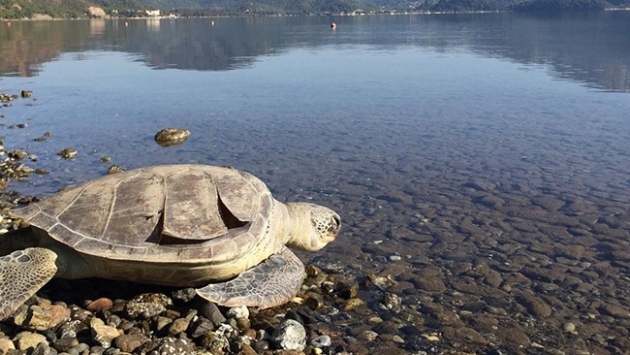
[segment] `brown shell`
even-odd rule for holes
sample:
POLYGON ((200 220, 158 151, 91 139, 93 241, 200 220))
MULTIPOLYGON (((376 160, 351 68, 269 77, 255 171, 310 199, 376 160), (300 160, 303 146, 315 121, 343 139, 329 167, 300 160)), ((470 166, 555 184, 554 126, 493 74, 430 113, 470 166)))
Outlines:
POLYGON ((237 259, 247 254, 265 236, 274 201, 265 184, 252 175, 229 168, 200 165, 167 165, 139 169, 113 175, 109 175, 63 191, 56 195, 21 209, 12 210, 12 214, 47 232, 52 238, 73 248, 79 252, 112 259, 157 262, 199 262, 218 263, 237 259))

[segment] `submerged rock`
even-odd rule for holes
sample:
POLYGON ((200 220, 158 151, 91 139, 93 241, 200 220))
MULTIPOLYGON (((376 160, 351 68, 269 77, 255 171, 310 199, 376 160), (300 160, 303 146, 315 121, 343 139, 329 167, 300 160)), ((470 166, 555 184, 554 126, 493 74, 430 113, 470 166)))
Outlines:
POLYGON ((165 147, 169 146, 178 145, 184 143, 190 136, 190 131, 186 129, 174 128, 165 128, 160 131, 156 134, 154 138, 156 142, 160 145, 165 147))
POLYGON ((71 159, 76 158, 76 157, 78 153, 74 148, 69 147, 64 149, 58 153, 56 154, 58 155, 65 159, 71 159))

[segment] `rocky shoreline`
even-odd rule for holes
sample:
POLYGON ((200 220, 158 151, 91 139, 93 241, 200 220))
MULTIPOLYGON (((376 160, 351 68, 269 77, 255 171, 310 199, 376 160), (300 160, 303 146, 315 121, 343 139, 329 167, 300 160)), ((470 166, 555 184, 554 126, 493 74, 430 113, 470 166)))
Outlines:
MULTIPOLYGON (((331 244, 332 249, 340 248, 346 260, 325 252, 309 261, 306 271, 308 276, 298 296, 290 304, 266 310, 221 308, 198 299, 192 289, 176 289, 96 279, 80 280, 54 280, 0 325, 0 354, 406 354, 495 355, 518 354, 627 354, 630 350, 630 276, 630 248, 628 242, 627 207, 623 198, 599 206, 576 194, 535 195, 512 179, 513 193, 508 193, 481 179, 463 182, 459 190, 436 195, 432 190, 405 193, 385 192, 372 198, 373 206, 362 202, 363 191, 354 185, 342 186, 349 210, 368 217, 348 220, 341 232, 351 239, 369 233, 383 238, 362 243, 331 244), (380 223, 391 216, 400 216, 400 223, 380 223), (454 203, 453 195, 464 196, 469 203, 454 203), (401 244, 413 245, 416 250, 400 251, 401 244)), ((10 155, 0 165, 3 234, 16 228, 16 222, 6 218, 7 209, 31 199, 9 191, 11 180, 27 178, 34 170, 10 155)), ((21 95, 2 95, 2 105, 10 106, 12 100, 20 100, 21 95)), ((608 202, 608 193, 592 188, 592 195, 608 202)), ((12 111, 0 108, 2 119, 12 111)))

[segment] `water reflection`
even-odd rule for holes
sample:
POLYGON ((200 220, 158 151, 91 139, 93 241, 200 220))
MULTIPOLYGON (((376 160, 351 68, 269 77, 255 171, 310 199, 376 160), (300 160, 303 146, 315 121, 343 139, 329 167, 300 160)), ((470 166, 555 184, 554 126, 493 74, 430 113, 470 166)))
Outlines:
POLYGON ((80 52, 88 50, 112 50, 139 54, 148 66, 156 68, 174 68, 192 70, 227 70, 251 66, 259 56, 275 54, 300 47, 367 45, 379 50, 404 46, 426 47, 439 52, 464 50, 476 52, 483 56, 499 57, 527 64, 544 64, 550 66, 552 75, 564 80, 575 80, 597 89, 625 92, 630 91, 630 14, 626 12, 608 12, 596 14, 582 14, 560 17, 534 17, 510 14, 479 15, 351 17, 335 19, 340 28, 332 32, 329 27, 330 19, 325 17, 291 18, 177 19, 156 19, 130 21, 128 28, 120 21, 94 20, 90 21, 18 22, 11 27, 1 26, 0 31, 0 75, 36 76, 40 64, 54 59, 64 52, 80 52))

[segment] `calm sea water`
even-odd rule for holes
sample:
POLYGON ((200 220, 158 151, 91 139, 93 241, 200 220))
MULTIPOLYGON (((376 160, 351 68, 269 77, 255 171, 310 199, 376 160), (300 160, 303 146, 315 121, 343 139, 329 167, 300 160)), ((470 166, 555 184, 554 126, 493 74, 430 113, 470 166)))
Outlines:
MULTIPOLYGON (((600 206, 615 206, 616 216, 626 216, 630 193, 630 12, 617 12, 567 17, 540 18, 501 14, 448 16, 408 16, 325 18, 178 19, 115 21, 19 22, 0 27, 0 92, 18 93, 22 89, 33 90, 35 100, 16 100, 11 108, 1 108, 5 148, 25 149, 39 159, 27 165, 51 170, 49 175, 33 176, 26 182, 11 185, 24 194, 43 196, 67 185, 103 175, 109 165, 99 162, 100 156, 112 156, 112 163, 128 168, 167 163, 229 164, 253 173, 266 181, 280 200, 312 200, 339 209, 346 226, 339 245, 330 247, 331 258, 344 258, 344 246, 389 238, 402 230, 414 232, 427 215, 435 220, 476 216, 479 209, 508 218, 487 204, 479 204, 466 192, 471 182, 491 185, 501 199, 511 196, 527 199, 545 194, 564 201, 567 195, 600 206), (191 129, 191 139, 181 146, 165 148, 156 145, 152 136, 165 126, 191 129), (55 154, 67 146, 79 150, 77 159, 64 161, 55 154), (54 135, 45 142, 32 141, 46 132, 54 135), (8 125, 26 123, 27 129, 8 129, 8 125), (332 19, 339 25, 335 32, 328 27, 332 19)), ((383 253, 423 254, 411 234, 383 253)))

